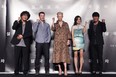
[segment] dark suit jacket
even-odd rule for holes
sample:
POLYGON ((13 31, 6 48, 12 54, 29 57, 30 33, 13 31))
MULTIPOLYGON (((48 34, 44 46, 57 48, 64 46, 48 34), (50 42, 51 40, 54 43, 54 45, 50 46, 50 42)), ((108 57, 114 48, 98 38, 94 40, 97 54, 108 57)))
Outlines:
MULTIPOLYGON (((33 40, 32 37, 32 25, 31 21, 27 21, 26 23, 25 30, 23 36, 24 41, 26 45, 26 46, 30 46, 31 45, 33 40)), ((15 33, 11 41, 12 44, 15 45, 19 43, 20 41, 21 40, 17 39, 17 36, 20 34, 22 34, 22 21, 16 22, 18 21, 15 21, 12 27, 13 30, 15 30, 15 33)))
POLYGON ((96 35, 95 37, 94 27, 93 29, 94 25, 93 21, 90 21, 88 32, 89 40, 90 40, 90 44, 94 44, 94 40, 96 39, 97 44, 102 45, 104 44, 103 36, 103 32, 106 32, 106 24, 102 22, 99 21, 99 22, 96 28, 96 35))

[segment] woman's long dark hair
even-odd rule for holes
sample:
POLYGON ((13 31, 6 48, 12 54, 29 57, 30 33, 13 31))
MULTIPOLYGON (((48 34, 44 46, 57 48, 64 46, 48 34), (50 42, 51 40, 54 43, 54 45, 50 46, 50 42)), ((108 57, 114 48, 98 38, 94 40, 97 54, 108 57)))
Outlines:
POLYGON ((77 21, 79 17, 82 22, 82 20, 80 16, 76 16, 74 19, 74 24, 72 25, 77 25, 77 21))

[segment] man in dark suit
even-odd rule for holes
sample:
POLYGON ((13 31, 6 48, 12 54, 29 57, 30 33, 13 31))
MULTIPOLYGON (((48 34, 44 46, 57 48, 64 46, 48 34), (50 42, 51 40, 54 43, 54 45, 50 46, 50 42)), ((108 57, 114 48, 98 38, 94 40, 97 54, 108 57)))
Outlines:
POLYGON ((32 43, 32 25, 31 21, 27 20, 30 18, 30 15, 28 11, 24 11, 20 14, 20 18, 14 22, 13 26, 12 27, 13 30, 15 30, 15 33, 11 41, 11 42, 14 46, 14 50, 15 64, 15 69, 14 73, 15 75, 19 74, 20 68, 20 64, 23 65, 24 65, 23 68, 23 74, 26 74, 24 75, 28 74, 29 66, 29 57, 30 53, 29 55, 30 51, 30 47, 32 43), (20 62, 21 61, 23 62, 20 62))
POLYGON ((95 12, 92 14, 93 20, 90 21, 88 32, 90 43, 90 52, 92 68, 91 70, 92 74, 96 74, 96 70, 97 72, 98 70, 99 74, 102 74, 103 64, 103 57, 102 59, 103 55, 103 47, 104 43, 103 36, 103 32, 106 32, 106 26, 104 18, 101 23, 101 21, 99 21, 99 16, 100 16, 98 12, 95 12))

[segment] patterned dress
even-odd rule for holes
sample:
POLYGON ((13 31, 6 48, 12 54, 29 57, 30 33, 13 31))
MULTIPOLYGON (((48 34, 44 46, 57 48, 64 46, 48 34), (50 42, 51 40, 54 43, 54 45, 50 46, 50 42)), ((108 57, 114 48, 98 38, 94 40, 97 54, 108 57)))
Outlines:
POLYGON ((69 47, 68 49, 67 41, 71 39, 71 35, 68 24, 67 23, 63 21, 63 24, 61 28, 57 21, 54 25, 54 27, 52 27, 52 29, 54 32, 54 41, 53 56, 53 63, 62 63, 63 62, 64 63, 65 62, 69 64, 70 62, 69 47))
POLYGON ((83 29, 84 27, 80 25, 76 26, 73 26, 74 34, 74 41, 76 45, 77 46, 73 46, 73 50, 77 50, 84 49, 84 38, 83 29))

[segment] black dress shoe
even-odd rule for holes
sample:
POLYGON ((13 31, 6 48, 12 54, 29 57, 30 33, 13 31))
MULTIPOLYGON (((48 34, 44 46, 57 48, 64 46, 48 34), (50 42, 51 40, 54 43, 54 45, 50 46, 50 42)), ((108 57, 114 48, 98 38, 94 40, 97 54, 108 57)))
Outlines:
POLYGON ((94 75, 96 74, 96 71, 94 71, 90 72, 94 75))
POLYGON ((102 72, 100 70, 99 75, 102 75, 102 72))
POLYGON ((36 75, 39 75, 39 70, 36 70, 36 75))
POLYGON ((14 72, 14 75, 19 75, 19 72, 14 72))
POLYGON ((28 75, 28 72, 23 72, 24 75, 28 75))
POLYGON ((45 74, 49 75, 49 71, 45 71, 45 74))

